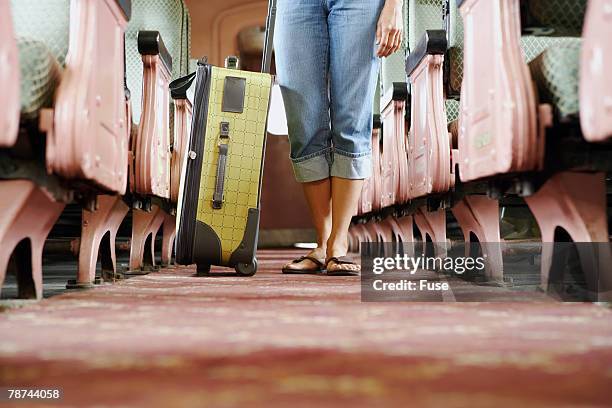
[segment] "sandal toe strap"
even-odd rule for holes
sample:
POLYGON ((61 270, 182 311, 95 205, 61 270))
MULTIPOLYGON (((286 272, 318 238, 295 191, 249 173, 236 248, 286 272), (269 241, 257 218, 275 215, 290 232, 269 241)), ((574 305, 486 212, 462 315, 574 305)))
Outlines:
POLYGON ((346 256, 341 256, 339 257, 331 257, 327 259, 326 263, 327 265, 332 261, 339 265, 356 265, 356 263, 350 258, 346 256))
POLYGON ((293 260, 292 263, 299 263, 305 260, 309 260, 314 263, 318 266, 322 266, 325 264, 318 259, 312 256, 306 255, 304 256, 302 256, 293 260))

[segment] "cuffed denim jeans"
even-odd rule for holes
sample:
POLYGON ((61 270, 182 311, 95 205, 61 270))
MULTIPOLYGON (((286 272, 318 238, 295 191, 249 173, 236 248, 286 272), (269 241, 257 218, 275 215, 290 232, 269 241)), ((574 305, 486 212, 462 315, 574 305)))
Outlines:
POLYGON ((351 179, 369 178, 372 170, 371 151, 372 109, 379 64, 376 54, 375 36, 377 21, 385 0, 278 0, 275 36, 275 55, 278 81, 280 85, 286 112, 291 150, 290 156, 297 182, 312 182, 333 176, 351 179))

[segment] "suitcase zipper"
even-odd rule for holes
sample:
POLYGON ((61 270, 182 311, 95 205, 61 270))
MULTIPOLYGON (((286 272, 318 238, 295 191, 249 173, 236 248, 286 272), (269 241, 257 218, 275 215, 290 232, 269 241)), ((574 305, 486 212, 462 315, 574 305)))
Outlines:
POLYGON ((194 111, 186 172, 184 192, 181 205, 182 215, 179 220, 179 232, 177 236, 176 251, 176 261, 180 264, 187 265, 193 263, 193 250, 199 192, 204 146, 206 134, 211 72, 211 66, 198 63, 198 78, 196 82, 196 87, 194 99, 194 111))

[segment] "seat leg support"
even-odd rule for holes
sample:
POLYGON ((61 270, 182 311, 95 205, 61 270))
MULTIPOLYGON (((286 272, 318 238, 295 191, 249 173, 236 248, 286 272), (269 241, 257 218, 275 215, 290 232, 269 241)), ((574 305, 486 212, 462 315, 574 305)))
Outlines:
POLYGON ((466 245, 466 255, 467 257, 471 241, 470 236, 472 232, 475 235, 480 243, 482 255, 485 259, 485 275, 487 279, 494 282, 503 283, 503 263, 502 250, 499 221, 499 201, 491 199, 484 195, 472 195, 465 197, 452 208, 452 212, 461 227, 466 245))
POLYGON ((0 182, 0 189, 3 193, 0 198, 0 290, 4 281, 8 268, 14 269, 17 276, 19 298, 26 299, 41 299, 43 294, 42 279, 42 252, 45 241, 51 229, 61 214, 65 204, 56 201, 40 187, 28 180, 9 180, 0 182))
POLYGON ((151 272, 155 267, 155 251, 154 253, 155 238, 164 220, 164 213, 159 206, 153 205, 150 211, 144 211, 136 209, 133 210, 132 229, 132 235, 130 253, 129 270, 123 274, 127 275, 142 275, 151 272))
POLYGON ((162 267, 166 267, 171 265, 172 261, 172 257, 174 245, 176 234, 176 217, 164 212, 163 229, 162 251, 162 255, 161 260, 162 267))
POLYGON ((113 280, 117 273, 115 243, 118 229, 130 209, 120 196, 98 195, 96 203, 95 211, 82 210, 82 218, 81 237, 79 247, 79 258, 77 279, 69 281, 67 285, 68 289, 91 287, 96 281, 96 266, 99 258, 101 262, 103 280, 113 280))
POLYGON ((414 219, 420 231, 423 244, 423 250, 426 251, 427 236, 431 237, 434 247, 434 255, 437 257, 445 257, 447 253, 446 232, 446 213, 445 209, 441 209, 429 212, 426 207, 420 207, 415 214, 414 219))
MULTIPOLYGON (((542 239, 541 284, 543 288, 548 288, 553 261, 554 249, 552 244, 555 240, 555 235, 559 227, 564 229, 575 243, 609 243, 606 208, 606 194, 605 175, 601 173, 562 172, 553 176, 533 195, 525 199, 538 223, 541 233, 542 239)), ((597 289, 599 300, 612 299, 612 274, 607 272, 612 261, 609 244, 601 246, 602 251, 587 251, 588 246, 581 244, 579 248, 579 254, 588 287, 597 289)))

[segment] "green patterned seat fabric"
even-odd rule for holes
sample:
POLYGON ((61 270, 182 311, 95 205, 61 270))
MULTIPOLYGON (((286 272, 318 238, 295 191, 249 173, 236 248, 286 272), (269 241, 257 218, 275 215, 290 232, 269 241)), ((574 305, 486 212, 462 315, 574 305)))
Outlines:
POLYGON ((38 41, 44 44, 61 66, 64 66, 69 43, 70 8, 70 0, 11 0, 11 9, 16 37, 21 38, 38 41))
MULTIPOLYGON (((407 39, 406 41, 407 32, 404 32, 402 43, 402 47, 396 52, 388 57, 381 59, 381 70, 380 83, 381 87, 380 91, 382 95, 390 89, 391 89, 394 82, 399 82, 406 83, 405 63, 406 55, 407 39)), ((403 1, 403 15, 406 16, 407 12, 407 0, 403 1)))
POLYGON ((554 28, 553 35, 558 36, 573 36, 580 37, 586 10, 587 0, 528 0, 529 11, 536 25, 543 27, 554 28))
POLYGON ((19 55, 21 114, 24 119, 32 119, 38 116, 40 108, 51 107, 55 90, 60 81, 61 69, 65 64, 69 41, 70 5, 70 0, 11 0, 11 10, 19 55))
POLYGON ((463 76, 463 35, 464 37, 463 21, 459 13, 456 0, 450 0, 449 9, 448 45, 449 47, 448 60, 449 66, 449 87, 451 92, 458 95, 460 93, 463 76))
POLYGON ((139 124, 142 106, 142 81, 143 69, 142 58, 138 51, 137 39, 139 31, 146 30, 159 31, 173 61, 172 80, 185 74, 188 68, 190 47, 189 42, 190 35, 189 30, 190 19, 187 8, 183 0, 132 0, 132 16, 125 33, 126 45, 126 67, 127 85, 131 92, 133 115, 134 122, 139 124))
POLYGON ((458 119, 459 115, 459 110, 460 102, 457 100, 451 99, 447 99, 445 102, 446 111, 447 119, 447 123, 450 123, 458 119))
MULTIPOLYGON (((408 42, 410 50, 414 49, 426 30, 445 29, 444 20, 444 0, 409 0, 408 23, 408 42)), ((457 118, 459 113, 458 106, 458 102, 453 100, 446 100, 446 106, 447 122, 451 122, 457 118)))
POLYGON ((375 91, 373 110, 373 115, 380 115, 381 111, 380 101, 381 99, 381 86, 382 88, 380 73, 379 76, 377 80, 375 91))
POLYGON ((189 62, 188 73, 192 73, 196 71, 197 69, 197 64, 199 60, 197 59, 190 59, 189 62))
POLYGON ((547 35, 524 35, 520 38, 525 58, 529 65, 532 76, 538 87, 540 101, 552 103, 557 113, 563 118, 577 116, 579 109, 579 98, 578 93, 580 50, 581 42, 580 38, 586 9, 586 0, 530 0, 528 4, 529 20, 530 24, 544 28, 548 31, 547 35))
POLYGON ((526 62, 529 63, 546 50, 551 47, 562 47, 568 45, 575 44, 576 42, 580 42, 580 38, 576 37, 560 37, 538 36, 525 35, 521 37, 521 44, 526 62))
POLYGON ((181 66, 180 67, 181 76, 187 75, 190 71, 191 57, 191 18, 189 10, 184 2, 183 24, 182 39, 181 41, 182 47, 180 62, 181 66))
POLYGON ((440 29, 444 29, 443 18, 443 6, 444 0, 409 0, 408 15, 408 41, 409 49, 413 50, 416 46, 426 30, 440 29))
POLYGON ((405 60, 406 56, 404 50, 400 50, 381 60, 381 66, 380 83, 381 87, 380 91, 382 97, 388 90, 393 88, 393 82, 399 82, 406 83, 406 79, 405 60))
POLYGON ((20 89, 21 111, 22 118, 26 120, 36 118, 40 109, 52 106, 54 92, 60 80, 61 68, 55 57, 51 53, 46 45, 39 41, 28 39, 18 39, 17 44, 19 56, 20 76, 20 89))
POLYGON ((529 63, 532 76, 537 85, 539 94, 539 98, 541 102, 545 102, 552 103, 560 117, 564 118, 573 117, 577 117, 579 110, 579 96, 578 92, 580 57, 580 48, 581 42, 579 38, 575 38, 573 42, 567 42, 561 45, 556 45, 548 48, 529 63))

